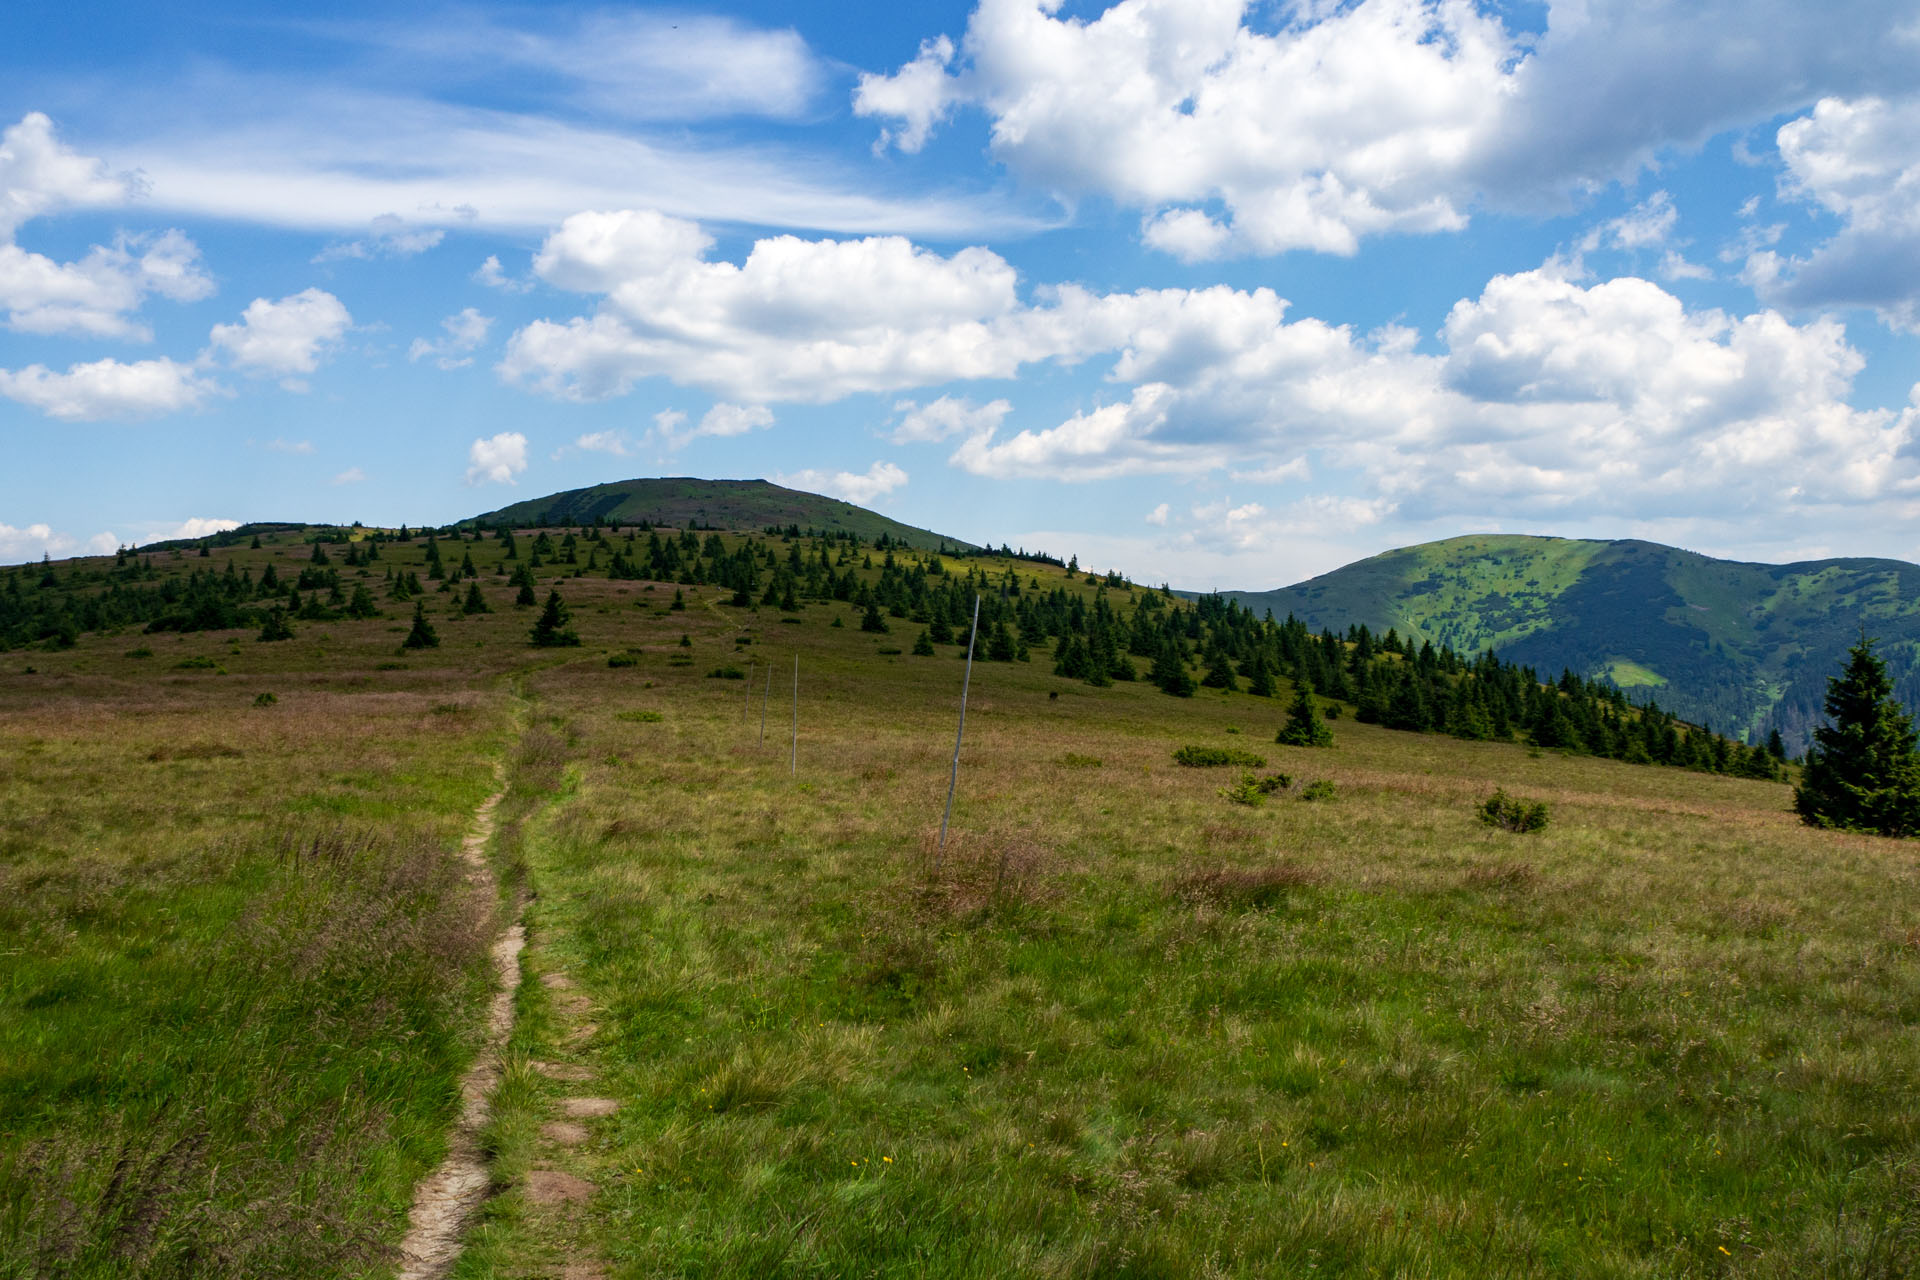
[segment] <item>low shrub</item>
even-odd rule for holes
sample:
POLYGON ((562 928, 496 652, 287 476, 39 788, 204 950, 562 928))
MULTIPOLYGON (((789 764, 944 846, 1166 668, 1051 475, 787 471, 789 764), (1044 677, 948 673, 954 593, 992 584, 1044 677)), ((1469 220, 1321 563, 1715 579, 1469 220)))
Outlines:
POLYGON ((1264 757, 1240 749, 1187 745, 1176 750, 1173 754, 1175 762, 1186 767, 1207 767, 1242 766, 1252 768, 1263 768, 1266 762, 1264 757))
POLYGON ((1262 776, 1250 772, 1245 774, 1235 786, 1221 790, 1221 794, 1231 801, 1254 807, 1261 805, 1268 796, 1292 786, 1292 778, 1289 774, 1279 773, 1262 776))
POLYGON ((1307 784, 1303 789, 1300 796, 1303 801, 1319 801, 1332 799, 1336 793, 1336 785, 1332 780, 1322 779, 1307 784))
POLYGON ((637 650, 628 650, 608 655, 607 664, 609 668, 625 668, 639 665, 641 655, 637 650))
POLYGON ((205 670, 217 669, 218 664, 211 656, 197 655, 179 661, 174 665, 178 669, 205 670))
POLYGON ((1480 805, 1478 811, 1480 820, 1487 825, 1514 833, 1533 833, 1543 830, 1548 824, 1548 808, 1544 802, 1531 801, 1509 796, 1500 788, 1480 805))
POLYGON ((707 673, 707 678, 736 680, 745 679, 745 672, 737 667, 728 665, 714 668, 707 673))
POLYGON ((259 693, 253 701, 253 707, 265 707, 275 705, 278 701, 277 696, 269 691, 259 693))

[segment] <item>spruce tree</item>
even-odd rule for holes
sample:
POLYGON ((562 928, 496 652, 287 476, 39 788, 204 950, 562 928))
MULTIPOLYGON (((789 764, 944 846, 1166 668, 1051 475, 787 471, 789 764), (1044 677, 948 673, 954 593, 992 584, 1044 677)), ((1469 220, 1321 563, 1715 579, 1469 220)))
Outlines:
POLYGON ((477 614, 492 612, 479 588, 477 582, 470 582, 462 606, 462 613, 469 616, 477 614))
POLYGON ((578 646, 581 642, 577 633, 566 625, 569 618, 569 611, 556 590, 551 590, 543 610, 531 632, 531 643, 538 647, 559 647, 578 646))
POLYGON ((258 638, 260 642, 271 642, 291 639, 294 635, 285 611, 279 608, 275 608, 267 612, 263 626, 258 638))
POLYGON ((923 629, 919 634, 915 641, 911 651, 915 656, 935 656, 936 652, 927 630, 923 629))
POLYGON ((422 603, 416 599, 416 607, 411 629, 402 644, 403 649, 415 650, 439 646, 439 640, 436 630, 425 618, 422 603))
POLYGON ((1302 678, 1296 679, 1294 700, 1289 708, 1287 720, 1278 732, 1275 741, 1280 744, 1307 747, 1324 747, 1333 745, 1333 733, 1322 719, 1311 683, 1302 678))
POLYGON ((1163 644, 1153 663, 1150 679, 1163 692, 1171 696, 1192 698, 1197 686, 1187 668, 1176 643, 1170 637, 1163 644))
POLYGON ((1830 678, 1824 707, 1831 724, 1814 731, 1801 784, 1795 790, 1795 810, 1813 826, 1905 836, 1920 832, 1920 761, 1911 717, 1894 697, 1885 664, 1873 651, 1874 641, 1864 636, 1852 647, 1841 676, 1830 678))

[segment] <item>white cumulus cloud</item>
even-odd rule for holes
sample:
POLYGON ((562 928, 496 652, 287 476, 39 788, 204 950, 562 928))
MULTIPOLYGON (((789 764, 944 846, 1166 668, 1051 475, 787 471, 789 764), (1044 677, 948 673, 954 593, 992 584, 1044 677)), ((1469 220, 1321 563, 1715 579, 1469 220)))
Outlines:
POLYGON ((26 221, 60 209, 111 206, 123 203, 132 197, 137 187, 132 177, 111 173, 103 160, 78 154, 57 139, 50 117, 34 111, 0 133, 0 236, 10 237, 26 221))
POLYGON ((966 248, 944 258, 897 236, 838 241, 779 236, 757 241, 742 264, 707 259, 711 239, 695 224, 647 211, 576 214, 548 239, 534 262, 537 274, 559 287, 604 295, 595 314, 565 322, 536 321, 513 335, 499 369, 506 378, 566 399, 594 400, 624 393, 644 377, 661 376, 741 401, 829 401, 860 391, 880 391, 966 377, 1011 373, 1019 359, 987 326, 1016 309, 1016 272, 986 248, 966 248))
POLYGON ((436 339, 416 338, 410 347, 408 357, 412 363, 431 356, 439 368, 447 371, 472 364, 472 353, 485 341, 493 319, 482 314, 475 308, 469 307, 441 321, 442 335, 436 339))
POLYGON ((532 287, 531 281, 513 279, 506 275, 497 255, 489 255, 470 277, 476 282, 488 287, 510 293, 521 293, 529 291, 532 287))
POLYGON ((497 483, 515 484, 514 477, 527 469, 527 438, 520 432, 503 432, 490 437, 473 441, 469 451, 469 466, 466 476, 466 484, 497 483))
POLYGON ((853 101, 855 114, 898 120, 898 128, 883 128, 875 148, 878 153, 891 145, 909 153, 921 151, 935 123, 946 115, 955 99, 953 83, 945 73, 955 53, 952 41, 945 35, 922 41, 917 58, 892 75, 861 74, 853 101))
POLYGON ((0 563, 20 563, 46 556, 64 558, 80 554, 100 555, 111 554, 121 545, 116 535, 110 532, 101 532, 84 539, 54 529, 46 523, 35 523, 19 528, 0 522, 0 563))
POLYGON ((865 473, 808 469, 793 473, 777 473, 774 479, 777 484, 797 490, 827 494, 858 505, 868 504, 909 482, 908 474, 897 465, 886 461, 875 461, 865 473))
POLYGON ((151 417, 195 408, 222 389, 192 366, 164 358, 126 363, 111 358, 72 365, 62 374, 37 363, 16 371, 0 369, 0 395, 28 406, 52 418, 70 422, 151 417))
POLYGON ((0 133, 0 307, 9 328, 22 332, 149 340, 152 331, 134 316, 149 294, 183 302, 209 297, 214 288, 195 244, 177 229, 153 234, 119 234, 110 245, 95 245, 76 261, 61 262, 17 245, 14 234, 29 219, 70 208, 121 204, 136 194, 132 179, 110 174, 102 161, 75 152, 56 139, 50 118, 35 112, 0 133))
POLYGON ((1100 195, 1146 212, 1146 242, 1184 258, 1307 249, 1348 255, 1365 235, 1459 229, 1475 207, 1530 208, 1565 203, 1723 131, 1799 109, 1824 94, 1911 85, 1920 32, 1901 0, 1868 0, 1834 9, 1785 0, 1653 0, 1635 5, 1552 4, 1540 37, 1509 31, 1495 8, 1456 0, 1370 0, 1266 6, 1247 0, 1121 0, 1087 16, 1054 0, 979 0, 954 55, 942 36, 892 76, 863 75, 854 94, 855 112, 888 121, 882 138, 915 149, 957 105, 977 107, 989 121, 992 153, 1032 187, 1065 196, 1100 195))
POLYGON ((191 517, 169 531, 159 534, 154 540, 197 539, 238 528, 241 522, 237 520, 226 518, 191 517))
POLYGON ((242 371, 286 378, 315 372, 324 353, 343 336, 353 322, 345 306, 332 294, 312 287, 274 302, 258 297, 246 308, 239 323, 214 325, 209 336, 213 349, 223 351, 232 365, 242 371))
POLYGON ((1783 194, 1813 203, 1842 219, 1840 231, 1803 258, 1783 259, 1769 249, 1756 249, 1749 258, 1749 277, 1769 299, 1791 306, 1809 308, 1838 305, 1871 306, 1891 325, 1920 332, 1920 95, 1894 100, 1876 97, 1822 99, 1809 115, 1783 125, 1776 136, 1785 168, 1783 194))
POLYGON ((901 415, 890 437, 895 443, 934 442, 962 435, 969 436, 995 430, 1011 410, 1011 403, 1003 398, 979 405, 966 398, 944 395, 924 406, 910 400, 897 401, 893 406, 894 412, 901 415))

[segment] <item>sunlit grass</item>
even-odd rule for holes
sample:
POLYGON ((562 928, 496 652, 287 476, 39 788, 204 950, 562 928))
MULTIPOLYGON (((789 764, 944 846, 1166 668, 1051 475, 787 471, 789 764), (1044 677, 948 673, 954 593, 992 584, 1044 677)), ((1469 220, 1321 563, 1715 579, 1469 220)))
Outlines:
POLYGON ((562 578, 583 648, 535 652, 488 543, 471 545, 495 613, 463 619, 429 596, 439 649, 398 653, 411 605, 369 622, 310 623, 275 645, 243 633, 86 637, 73 651, 0 655, 0 979, 0 1271, 93 1274, 377 1273, 399 1232, 412 1181, 436 1157, 484 980, 481 945, 500 908, 462 893, 450 854, 503 758, 513 780, 494 853, 507 895, 531 890, 529 973, 567 973, 591 1004, 589 1037, 538 982, 527 984, 491 1143, 499 1186, 463 1273, 545 1274, 585 1251, 624 1275, 1905 1275, 1915 1268, 1916 868, 1909 845, 1801 828, 1779 786, 1335 723, 1332 750, 1273 745, 1286 699, 1092 688, 1048 675, 1051 660, 977 666, 951 840, 936 848, 962 668, 957 645, 915 658, 909 634, 865 635, 849 605, 735 610, 716 591, 637 584, 562 578), (532 1070, 535 1060, 585 1068, 622 1109, 567 1152, 542 1146, 538 1126, 575 1086, 532 1070), (1240 770, 1181 768, 1172 753, 1187 744, 1253 751, 1294 781, 1254 807, 1224 797, 1240 770), (541 1163, 590 1177, 600 1192, 573 1221, 521 1198, 518 1180, 541 1163), (1498 787, 1551 810, 1545 832, 1517 836, 1482 825, 1476 809, 1498 787), (793 655, 801 659, 797 769, 788 775, 793 655))

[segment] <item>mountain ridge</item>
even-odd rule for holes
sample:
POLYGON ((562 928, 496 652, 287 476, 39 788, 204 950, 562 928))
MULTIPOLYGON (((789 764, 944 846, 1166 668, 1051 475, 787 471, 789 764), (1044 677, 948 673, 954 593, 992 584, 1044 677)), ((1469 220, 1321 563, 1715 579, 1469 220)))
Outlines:
POLYGON ((1901 697, 1912 704, 1920 693, 1920 565, 1886 558, 1840 557, 1778 565, 1719 559, 1639 539, 1595 540, 1507 534, 1473 534, 1387 551, 1285 588, 1218 593, 1259 613, 1292 614, 1315 629, 1390 628, 1467 653, 1489 648, 1550 678, 1564 668, 1586 677, 1604 678, 1698 722, 1710 722, 1753 740, 1776 728, 1794 745, 1823 720, 1824 683, 1861 629, 1880 638, 1901 697))

